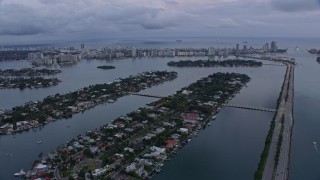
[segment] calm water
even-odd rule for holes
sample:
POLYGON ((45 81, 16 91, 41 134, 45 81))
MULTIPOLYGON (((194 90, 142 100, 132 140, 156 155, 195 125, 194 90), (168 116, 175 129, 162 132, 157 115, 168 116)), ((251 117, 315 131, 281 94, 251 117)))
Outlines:
MULTIPOLYGON (((120 77, 124 77, 149 70, 173 70, 178 72, 179 77, 175 80, 144 91, 162 95, 168 95, 199 79, 215 72, 238 72, 248 74, 252 79, 249 83, 247 88, 243 88, 231 102, 265 107, 275 107, 276 102, 284 75, 285 67, 277 66, 264 66, 260 68, 190 68, 186 69, 167 67, 166 62, 173 60, 179 60, 183 58, 144 58, 109 61, 84 61, 74 66, 61 68, 63 72, 56 76, 64 82, 54 87, 43 89, 9 90, 0 90, 0 109, 6 109, 33 100, 40 100, 49 95, 69 92, 92 84, 108 82, 120 77), (95 68, 99 65, 109 64, 116 66, 115 70, 105 71, 95 68)), ((161 172, 155 179, 214 179, 252 179, 262 151, 265 139, 273 114, 262 112, 225 108, 218 114, 218 118, 187 145, 172 161, 168 162, 161 172)), ((116 103, 99 106, 84 113, 75 115, 70 119, 57 121, 41 128, 12 136, 0 136, 0 179, 13 179, 12 173, 17 172, 22 168, 29 169, 40 152, 46 153, 52 151, 59 145, 88 130, 96 128, 123 114, 130 112, 156 99, 133 96, 127 96, 119 99, 116 103), (39 140, 45 141, 40 145, 35 142, 39 140)), ((311 39, 282 39, 278 41, 279 47, 289 47, 289 55, 298 58, 299 65, 296 69, 295 84, 295 122, 292 146, 290 179, 320 179, 319 166, 320 162, 319 153, 312 143, 314 141, 320 142, 320 125, 318 108, 320 104, 319 90, 320 86, 318 78, 320 65, 315 62, 314 56, 306 54, 304 49, 314 47, 320 48, 319 42, 311 39), (296 49, 297 45, 301 49, 296 49)), ((254 46, 261 46, 265 41, 269 41, 273 39, 247 39, 191 38, 187 39, 179 38, 184 41, 181 43, 174 43, 175 39, 166 39, 162 40, 156 39, 141 41, 120 41, 120 45, 134 45, 138 47, 207 47, 211 46, 230 47, 239 42, 247 41, 254 46)), ((30 66, 25 60, 17 62, 0 62, 0 69, 13 68, 20 68, 30 66)), ((91 46, 101 46, 97 42, 91 46)))

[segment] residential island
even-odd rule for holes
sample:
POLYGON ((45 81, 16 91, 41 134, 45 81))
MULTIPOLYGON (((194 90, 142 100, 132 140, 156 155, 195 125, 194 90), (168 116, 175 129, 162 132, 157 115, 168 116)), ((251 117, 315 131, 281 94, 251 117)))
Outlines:
POLYGON ((54 86, 60 83, 61 82, 59 79, 55 78, 49 78, 37 77, 33 77, 31 78, 0 78, 0 89, 13 89, 17 88, 21 89, 30 88, 30 89, 34 88, 38 88, 54 86))
POLYGON ((23 77, 30 76, 44 76, 55 75, 62 72, 60 71, 62 70, 58 70, 42 69, 37 69, 27 68, 23 68, 21 69, 10 69, 0 70, 0 76, 7 76, 5 77, 12 76, 25 76, 23 77))
POLYGON ((137 92, 148 87, 154 86, 167 81, 175 79, 177 76, 177 72, 159 71, 154 72, 146 72, 123 79, 119 79, 112 82, 101 84, 92 85, 63 95, 58 94, 50 96, 48 96, 41 101, 31 101, 22 106, 17 106, 11 109, 13 110, 0 111, 0 134, 10 134, 14 132, 26 130, 30 129, 57 119, 72 117, 72 114, 77 113, 107 102, 112 103, 118 98, 126 95, 131 92, 137 92))
POLYGON ((171 61, 167 63, 168 66, 185 67, 236 67, 240 66, 255 67, 262 66, 262 62, 259 62, 251 60, 244 60, 230 59, 228 60, 221 61, 209 60, 198 60, 194 61, 188 60, 175 61, 171 61))
POLYGON ((248 83, 251 78, 247 75, 235 73, 215 73, 194 83, 172 95, 161 99, 126 115, 122 116, 99 128, 78 136, 74 139, 59 147, 54 151, 45 155, 35 162, 31 170, 26 173, 24 177, 29 179, 42 178, 54 178, 61 179, 65 178, 74 179, 92 178, 107 179, 143 179, 151 176, 155 172, 160 172, 164 162, 179 153, 179 149, 190 142, 193 137, 198 135, 199 131, 207 126, 210 126, 210 121, 215 119, 215 115, 224 103, 226 103, 248 83))

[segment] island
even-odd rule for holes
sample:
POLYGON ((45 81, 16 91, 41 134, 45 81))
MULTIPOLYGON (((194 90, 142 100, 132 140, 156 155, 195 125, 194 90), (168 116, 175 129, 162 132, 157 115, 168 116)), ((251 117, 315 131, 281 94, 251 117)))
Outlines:
POLYGON ((317 49, 310 49, 307 51, 311 54, 316 54, 320 55, 320 48, 319 50, 317 49))
POLYGON ((42 76, 55 75, 62 72, 60 71, 62 70, 58 70, 40 69, 25 68, 21 69, 12 69, 0 70, 0 76, 33 76, 42 76))
POLYGON ((242 60, 234 59, 230 59, 228 60, 219 61, 211 60, 198 60, 194 61, 188 60, 175 61, 171 61, 167 63, 168 66, 183 67, 239 67, 237 66, 246 67, 255 67, 262 66, 262 62, 259 62, 251 60, 242 60))
POLYGON ((145 72, 137 75, 122 79, 118 79, 108 83, 92 85, 63 95, 59 94, 48 96, 41 101, 32 101, 25 104, 25 105, 13 107, 12 110, 0 111, 0 134, 10 134, 14 132, 26 130, 30 129, 57 119, 67 118, 72 116, 72 114, 79 113, 103 103, 107 102, 112 103, 118 98, 131 93, 132 92, 137 92, 146 88, 160 84, 166 81, 174 80, 177 76, 177 72, 159 71, 155 71, 153 72, 145 72))
POLYGON ((106 66, 99 66, 96 68, 106 70, 112 69, 115 69, 115 66, 108 66, 104 65, 106 66))
POLYGON ((144 179, 152 176, 153 172, 160 172, 165 161, 178 154, 180 149, 189 143, 194 136, 197 136, 199 131, 207 126, 210 126, 210 122, 216 118, 215 115, 218 112, 222 105, 226 103, 249 82, 250 77, 244 74, 232 73, 215 73, 196 82, 182 89, 173 95, 161 99, 126 115, 120 117, 101 127, 78 136, 50 153, 41 155, 40 159, 35 162, 31 170, 26 173, 25 178, 37 179, 35 178, 80 179, 86 177, 90 177, 94 179, 144 179))
POLYGON ((21 89, 30 88, 30 89, 34 88, 38 88, 54 86, 60 83, 61 82, 59 79, 55 78, 50 78, 37 77, 33 78, 0 78, 0 89, 13 89, 17 88, 21 89))

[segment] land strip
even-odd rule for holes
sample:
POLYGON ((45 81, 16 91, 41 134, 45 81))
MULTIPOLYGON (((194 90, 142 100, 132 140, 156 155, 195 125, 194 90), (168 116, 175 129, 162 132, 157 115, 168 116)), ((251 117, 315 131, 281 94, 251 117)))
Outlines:
POLYGON ((43 156, 40 160, 35 163, 33 170, 27 173, 27 178, 52 177, 56 174, 57 178, 67 177, 80 178, 87 176, 93 176, 101 179, 108 178, 121 179, 148 178, 154 171, 159 173, 164 161, 177 154, 180 148, 189 143, 193 136, 197 136, 199 131, 207 125, 210 125, 210 121, 215 119, 214 114, 244 86, 248 83, 250 79, 247 75, 234 73, 215 73, 192 84, 171 96, 163 98, 157 101, 124 116, 119 117, 110 123, 92 131, 88 131, 85 135, 79 135, 77 138, 70 141, 53 152, 43 156))
POLYGON ((72 114, 79 113, 103 103, 109 102, 110 103, 114 102, 118 98, 124 96, 131 92, 137 92, 144 89, 173 79, 177 77, 177 72, 157 71, 155 72, 147 72, 143 73, 123 79, 116 80, 109 83, 92 85, 63 95, 58 94, 50 96, 48 96, 41 101, 35 101, 29 102, 22 106, 18 106, 6 111, 0 111, 0 134, 10 134, 17 131, 27 130, 49 122, 58 119, 71 117, 72 114))
POLYGON ((24 68, 20 69, 12 69, 0 70, 0 76, 6 76, 4 77, 13 76, 17 77, 17 76, 21 77, 32 76, 30 77, 37 76, 44 76, 55 75, 62 72, 60 71, 62 70, 57 70, 41 69, 24 68))
POLYGON ((38 88, 54 86, 60 83, 61 82, 59 79, 55 78, 48 78, 38 77, 34 77, 32 78, 0 78, 0 89, 13 89, 17 88, 21 89, 30 88, 30 89, 34 88, 38 88))
POLYGON ((261 161, 259 164, 259 168, 255 175, 255 179, 271 180, 272 179, 284 179, 284 180, 288 178, 288 170, 290 149, 291 137, 293 122, 292 114, 293 104, 293 87, 294 83, 293 79, 294 71, 294 65, 290 63, 286 63, 287 68, 283 85, 281 91, 280 95, 280 99, 278 99, 278 105, 276 114, 274 119, 270 127, 271 127, 266 140, 266 146, 264 151, 261 157, 261 161), (267 140, 272 133, 272 139, 267 140), (261 168, 263 168, 263 173, 261 177, 261 168), (280 146, 281 148, 277 147, 280 146))
POLYGON ((220 61, 210 60, 198 60, 194 61, 188 60, 175 61, 171 61, 167 63, 168 66, 183 67, 255 67, 262 66, 262 63, 260 62, 255 61, 251 60, 244 60, 231 59, 227 60, 220 61))

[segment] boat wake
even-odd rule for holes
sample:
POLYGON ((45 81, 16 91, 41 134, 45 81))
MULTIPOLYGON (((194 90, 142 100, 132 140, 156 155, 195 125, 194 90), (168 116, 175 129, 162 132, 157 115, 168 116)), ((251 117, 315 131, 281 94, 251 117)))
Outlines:
POLYGON ((319 153, 318 146, 316 142, 313 142, 314 147, 317 152, 319 153))

